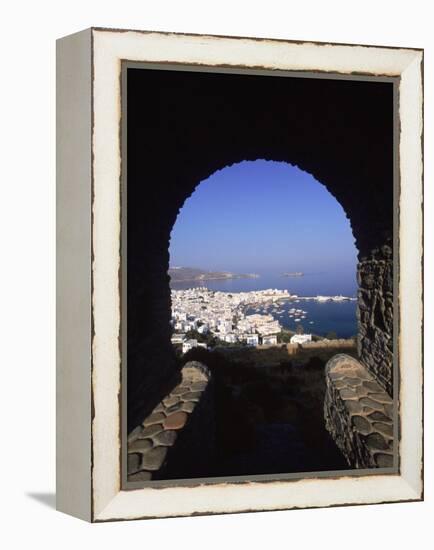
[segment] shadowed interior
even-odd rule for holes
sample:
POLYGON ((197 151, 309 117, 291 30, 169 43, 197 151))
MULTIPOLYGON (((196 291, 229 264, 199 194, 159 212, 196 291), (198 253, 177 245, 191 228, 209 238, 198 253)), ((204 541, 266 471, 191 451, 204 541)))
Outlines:
POLYGON ((261 159, 288 162, 312 174, 342 205, 350 221, 359 253, 358 277, 359 359, 372 373, 382 388, 392 395, 393 301, 393 267, 392 246, 393 224, 393 83, 319 78, 304 78, 128 68, 126 97, 128 108, 127 130, 128 212, 127 314, 128 318, 127 359, 128 429, 133 428, 168 392, 179 380, 179 371, 170 341, 170 291, 168 274, 170 234, 180 209, 197 185, 217 170, 240 161, 261 159))

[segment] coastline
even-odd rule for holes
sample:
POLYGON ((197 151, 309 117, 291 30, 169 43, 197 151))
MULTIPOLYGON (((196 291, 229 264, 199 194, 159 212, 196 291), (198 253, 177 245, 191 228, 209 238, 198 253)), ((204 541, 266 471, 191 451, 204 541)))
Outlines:
POLYGON ((260 277, 256 274, 243 274, 239 275, 233 274, 229 276, 201 276, 193 278, 189 278, 174 280, 171 276, 171 283, 176 284, 182 284, 190 282, 199 283, 209 281, 225 281, 237 279, 256 279, 260 277))

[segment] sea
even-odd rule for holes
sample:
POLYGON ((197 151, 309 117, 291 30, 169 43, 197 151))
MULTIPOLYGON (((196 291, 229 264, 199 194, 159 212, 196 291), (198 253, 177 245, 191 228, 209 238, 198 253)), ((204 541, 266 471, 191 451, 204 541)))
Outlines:
MULTIPOLYGON (((302 276, 294 277, 286 277, 279 273, 268 272, 262 273, 256 278, 242 278, 222 280, 210 280, 201 282, 191 281, 171 284, 172 289, 186 289, 201 286, 211 290, 234 293, 270 289, 288 290, 292 294, 296 294, 301 297, 324 295, 330 296, 341 295, 349 297, 357 297, 357 284, 354 272, 318 272, 306 273, 302 276)), ((251 308, 247 309, 246 313, 270 313, 277 319, 284 328, 295 331, 298 325, 302 325, 304 332, 322 336, 333 333, 339 338, 349 338, 357 334, 356 301, 330 302, 322 302, 300 299, 298 303, 294 300, 281 302, 277 308, 251 308), (297 316, 291 317, 290 308, 304 310, 305 318, 298 322, 294 321, 297 316)))

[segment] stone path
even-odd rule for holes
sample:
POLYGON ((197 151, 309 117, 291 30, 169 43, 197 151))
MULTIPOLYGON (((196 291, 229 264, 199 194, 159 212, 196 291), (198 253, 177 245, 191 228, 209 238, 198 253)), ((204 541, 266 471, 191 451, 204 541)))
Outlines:
POLYGON ((333 357, 326 366, 326 378, 327 388, 325 402, 325 412, 326 426, 351 466, 359 468, 386 467, 393 467, 393 417, 394 410, 392 398, 386 393, 364 366, 355 359, 344 354, 340 354, 333 357))
POLYGON ((156 473, 165 465, 170 448, 174 446, 180 433, 188 423, 191 415, 194 411, 209 383, 209 375, 200 363, 189 362, 182 369, 182 381, 155 408, 128 436, 128 454, 127 461, 128 481, 147 481, 152 480, 156 473))

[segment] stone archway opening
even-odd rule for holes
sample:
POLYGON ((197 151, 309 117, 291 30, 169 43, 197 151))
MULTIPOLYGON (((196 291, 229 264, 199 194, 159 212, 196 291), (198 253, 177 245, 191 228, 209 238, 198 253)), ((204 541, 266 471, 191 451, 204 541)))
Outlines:
MULTIPOLYGON (((128 426, 130 431, 147 415, 151 413, 179 382, 181 376, 171 344, 171 303, 168 271, 170 234, 181 207, 199 183, 221 168, 245 160, 263 158, 296 165, 322 183, 344 209, 350 221, 358 251, 358 306, 359 324, 358 357, 366 376, 365 382, 376 386, 370 392, 388 406, 393 387, 393 85, 385 82, 260 76, 185 71, 128 69, 128 76, 128 337, 128 426)), ((357 414, 361 440, 370 439, 378 456, 382 447, 381 464, 388 463, 390 441, 385 434, 372 433, 371 426, 366 427, 365 417, 372 414, 388 426, 386 409, 379 410, 375 401, 366 395, 367 402, 357 414)), ((329 379, 350 379, 351 364, 344 359, 331 369, 329 379)), ((336 419, 342 415, 335 397, 331 400, 330 419, 336 419)), ((334 435, 346 445, 348 438, 342 434, 334 435)), ((349 430, 354 430, 352 415, 349 430)), ((357 458, 353 463, 364 464, 357 458)))
POLYGON ((347 325, 332 322, 328 325, 324 307, 317 325, 313 319, 297 319, 301 324, 294 324, 295 316, 291 314, 287 324, 291 333, 298 326, 322 336, 336 331, 337 336, 347 338, 357 336, 357 326, 354 301, 357 294, 356 270, 358 253, 349 221, 342 207, 321 183, 295 166, 280 162, 259 159, 254 161, 243 161, 219 170, 198 185, 182 206, 171 232, 170 243, 170 274, 172 288, 179 289, 202 286, 228 293, 279 288, 298 295, 303 299, 309 297, 322 299, 306 301, 307 304, 327 302, 326 298, 346 297, 352 300, 342 300, 349 308, 347 325))
POLYGON ((234 475, 346 469, 348 465, 325 428, 323 412, 326 388, 324 370, 326 362, 341 351, 356 357, 356 275, 357 253, 350 225, 343 209, 321 184, 308 174, 291 165, 256 159, 226 167, 199 184, 183 205, 171 233, 169 274, 171 278, 173 344, 181 364, 197 360, 211 367, 215 381, 215 415, 217 430, 214 471, 210 465, 211 475, 234 475))
POLYGON ((172 228, 170 241, 171 265, 196 265, 209 268, 218 267, 218 262, 226 264, 227 270, 246 272, 267 267, 283 273, 291 267, 310 272, 323 267, 328 256, 327 268, 335 266, 336 271, 345 269, 354 284, 358 250, 349 220, 343 208, 320 182, 296 166, 272 160, 258 159, 251 161, 242 161, 222 168, 197 185, 190 196, 186 198, 172 228))

